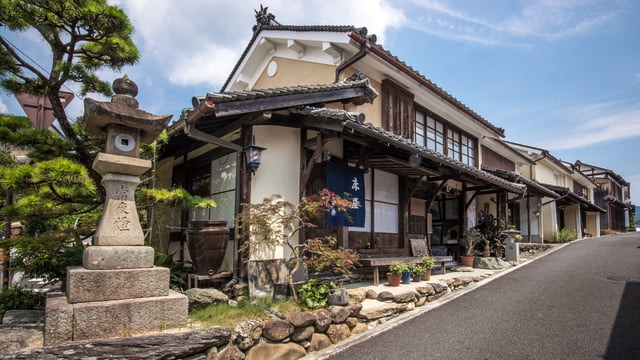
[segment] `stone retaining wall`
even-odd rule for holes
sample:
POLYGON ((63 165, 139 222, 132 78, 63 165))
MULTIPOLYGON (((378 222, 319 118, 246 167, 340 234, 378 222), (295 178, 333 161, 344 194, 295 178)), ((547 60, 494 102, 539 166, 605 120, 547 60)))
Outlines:
POLYGON ((282 358, 293 359, 300 358, 312 352, 321 350, 382 324, 404 312, 412 310, 456 290, 472 285, 488 276, 464 276, 452 278, 443 283, 423 283, 418 286, 409 288, 405 291, 383 291, 377 294, 374 290, 358 289, 348 289, 349 301, 346 306, 330 306, 326 308, 309 312, 275 313, 267 320, 252 319, 241 322, 233 330, 222 326, 177 333, 168 333, 112 339, 77 342, 4 355, 0 355, 0 359, 27 359, 47 357, 61 357, 66 359, 115 356, 136 358, 143 357, 148 359, 161 358, 218 359, 277 359, 282 358))

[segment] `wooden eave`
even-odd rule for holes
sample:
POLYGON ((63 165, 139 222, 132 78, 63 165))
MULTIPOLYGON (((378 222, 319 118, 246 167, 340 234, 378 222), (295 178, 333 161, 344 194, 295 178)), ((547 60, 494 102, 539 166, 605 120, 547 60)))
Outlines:
MULTIPOLYGON (((191 113, 200 106, 201 102, 206 101, 214 104, 213 110, 198 119, 195 124, 195 129, 210 135, 221 138, 243 127, 264 123, 287 122, 286 117, 293 113, 299 113, 306 106, 322 106, 329 103, 348 103, 361 104, 373 101, 378 95, 366 78, 358 77, 341 82, 322 85, 297 86, 237 92, 210 93, 202 97, 194 97, 192 101, 194 107, 183 111, 181 118, 169 131, 169 141, 162 156, 180 156, 201 146, 201 142, 190 139, 184 134, 184 126, 191 113)), ((332 109, 324 109, 323 113, 324 117, 330 119, 337 115, 331 113, 332 109)), ((302 115, 295 115, 307 125, 314 125, 302 115)), ((317 123, 337 130, 341 130, 340 126, 330 126, 328 121, 323 124, 317 123)), ((343 116, 350 116, 346 112, 343 116)), ((338 116, 338 120, 344 119, 338 116)))

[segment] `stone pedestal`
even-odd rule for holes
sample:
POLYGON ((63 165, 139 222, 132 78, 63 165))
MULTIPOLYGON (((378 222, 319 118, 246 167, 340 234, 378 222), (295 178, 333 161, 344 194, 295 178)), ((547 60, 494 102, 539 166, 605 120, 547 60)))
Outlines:
POLYGON ((149 160, 139 159, 141 141, 152 141, 166 126, 171 116, 156 116, 137 109, 137 86, 126 77, 114 81, 114 96, 111 103, 102 103, 89 99, 85 99, 86 132, 99 133, 106 131, 106 152, 98 154, 92 167, 103 176, 102 183, 106 193, 104 208, 92 245, 83 252, 83 267, 69 267, 67 271, 66 294, 55 293, 48 296, 46 304, 44 345, 49 346, 74 341, 126 336, 184 326, 188 321, 188 298, 169 289, 170 275, 168 268, 154 266, 154 249, 144 245, 144 235, 138 217, 134 195, 142 174, 152 166, 149 160))
POLYGON ((519 243, 513 242, 509 242, 505 243, 505 257, 506 261, 510 261, 519 262, 519 243))

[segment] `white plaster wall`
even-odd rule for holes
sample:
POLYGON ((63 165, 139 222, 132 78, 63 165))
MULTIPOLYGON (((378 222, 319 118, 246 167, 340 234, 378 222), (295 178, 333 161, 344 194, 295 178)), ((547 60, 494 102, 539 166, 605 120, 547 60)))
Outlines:
POLYGON ((557 180, 555 177, 555 172, 551 169, 547 167, 540 163, 539 162, 536 166, 536 176, 535 180, 536 180, 542 183, 555 185, 559 185, 561 184, 557 184, 557 180))
POLYGON ((541 208, 541 236, 542 234, 541 242, 550 242, 554 240, 554 235, 557 228, 557 218, 556 205, 554 201, 549 202, 550 198, 544 198, 542 203, 544 204, 541 208))
POLYGON ((564 212, 565 218, 565 229, 575 232, 578 237, 582 233, 579 230, 580 220, 578 208, 578 205, 572 205, 566 207, 564 212))
POLYGON ((599 236, 599 219, 600 221, 599 213, 595 212, 587 212, 586 215, 586 222, 585 226, 587 230, 587 232, 591 234, 594 237, 599 236))
MULTIPOLYGON (((254 126, 255 144, 266 148, 261 157, 261 164, 252 179, 251 186, 251 193, 252 203, 259 203, 275 194, 281 195, 284 199, 294 204, 299 203, 300 171, 300 158, 299 154, 300 140, 300 134, 298 129, 275 126, 254 126)), ((278 248, 273 251, 264 251, 261 257, 252 260, 259 260, 289 258, 289 248, 278 248)))
POLYGON ((540 224, 539 217, 536 217, 535 214, 536 210, 539 209, 539 197, 531 197, 529 200, 529 204, 530 208, 527 214, 527 203, 526 199, 520 200, 520 227, 521 233, 523 237, 523 242, 531 242, 536 243, 540 242, 540 224), (528 221, 530 222, 530 226, 528 225, 528 221), (529 232, 531 236, 529 238, 529 232))
MULTIPOLYGON (((475 227, 477 224, 477 210, 476 206, 477 202, 471 202, 466 210, 467 212, 466 217, 467 215, 467 222, 466 227, 461 230, 464 232, 469 229, 475 227)), ((469 192, 468 192, 466 193, 465 204, 470 202, 473 193, 469 192)))

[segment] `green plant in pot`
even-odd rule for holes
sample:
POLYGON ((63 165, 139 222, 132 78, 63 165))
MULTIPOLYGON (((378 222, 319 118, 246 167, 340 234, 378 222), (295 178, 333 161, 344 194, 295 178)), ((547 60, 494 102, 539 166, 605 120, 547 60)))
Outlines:
POLYGON ((490 248, 490 242, 489 240, 485 238, 483 244, 483 251, 482 256, 485 257, 489 257, 491 249, 490 248))
POLYGON ((459 243, 464 249, 464 255, 460 255, 460 261, 463 266, 473 266, 475 251, 475 247, 479 244, 486 242, 486 237, 476 228, 472 228, 465 232, 459 243))
POLYGON ((422 280, 424 281, 428 281, 430 280, 431 272, 435 262, 433 258, 432 258, 428 255, 424 255, 422 258, 422 267, 424 268, 424 272, 422 275, 422 280))
POLYGON ((411 269, 412 277, 414 282, 418 282, 422 280, 422 276, 424 275, 427 270, 424 266, 423 264, 413 264, 412 266, 411 264, 411 269))
POLYGON ((387 279, 390 286, 399 286, 400 284, 403 272, 406 272, 408 269, 407 264, 397 262, 394 262, 389 266, 389 270, 387 274, 387 279))

